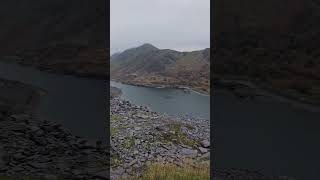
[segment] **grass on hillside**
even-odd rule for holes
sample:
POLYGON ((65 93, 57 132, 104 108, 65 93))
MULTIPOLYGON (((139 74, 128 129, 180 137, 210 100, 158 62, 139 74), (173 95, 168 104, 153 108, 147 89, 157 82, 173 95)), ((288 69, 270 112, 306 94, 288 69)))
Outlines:
POLYGON ((136 177, 129 179, 132 180, 209 180, 210 178, 210 165, 209 161, 205 161, 207 162, 198 163, 194 165, 191 163, 187 163, 181 167, 171 164, 165 164, 157 163, 153 164, 148 167, 147 168, 141 177, 136 177))
POLYGON ((171 123, 173 124, 169 124, 170 131, 167 133, 163 134, 164 141, 167 142, 173 142, 177 144, 183 144, 192 147, 197 147, 199 143, 196 140, 192 139, 191 139, 181 130, 183 126, 189 129, 193 129, 193 127, 189 125, 184 125, 180 123, 171 123))
POLYGON ((111 121, 114 122, 118 121, 122 119, 122 116, 120 115, 115 114, 111 115, 111 121))

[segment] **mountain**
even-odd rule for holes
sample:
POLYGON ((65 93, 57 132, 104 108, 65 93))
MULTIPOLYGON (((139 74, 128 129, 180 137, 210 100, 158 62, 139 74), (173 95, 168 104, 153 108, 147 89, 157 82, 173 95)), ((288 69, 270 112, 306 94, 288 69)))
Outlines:
POLYGON ((21 63, 39 67, 53 71, 73 73, 82 75, 89 74, 96 76, 106 77, 108 70, 107 28, 107 1, 103 0, 67 0, 35 0, 31 1, 23 0, 2 0, 0 3, 0 24, 2 28, 0 30, 0 56, 12 56, 19 57, 12 60, 17 60, 21 63))
POLYGON ((111 79, 131 84, 150 86, 166 86, 175 87, 186 86, 199 91, 209 93, 210 83, 209 81, 210 77, 210 48, 198 51, 188 52, 181 52, 168 49, 159 49, 150 44, 142 44, 144 45, 126 50, 122 53, 111 56, 111 66, 110 70, 111 74, 111 79))
POLYGON ((214 67, 213 65, 214 78, 218 80, 242 80, 252 82, 273 92, 304 102, 316 104, 320 105, 320 62, 319 64, 320 56, 319 46, 320 34, 320 25, 319 21, 320 13, 320 0, 263 0, 259 1, 253 0, 246 0, 242 1, 234 0, 226 0, 224 1, 215 1, 213 10, 214 14, 213 25, 215 34, 213 51, 214 57, 214 67))
POLYGON ((35 0, 31 1, 23 0, 2 0, 0 3, 0 15, 1 19, 0 23, 1 27, 6 27, 0 29, 0 38, 1 42, 0 49, 0 53, 4 54, 17 51, 18 50, 43 47, 58 43, 74 43, 85 44, 93 46, 105 47, 107 26, 106 25, 106 0, 97 0, 93 1, 87 0, 35 0))
POLYGON ((318 18, 316 6, 320 6, 313 3, 320 0, 262 0, 258 1, 254 0, 245 0, 241 1, 235 0, 226 0, 222 1, 216 1, 213 5, 214 9, 213 10, 214 15, 213 18, 213 31, 215 34, 216 45, 220 47, 232 47, 236 48, 237 46, 246 44, 257 45, 275 49, 283 48, 287 47, 292 35, 298 33, 305 33, 309 31, 311 21, 317 22, 318 18))

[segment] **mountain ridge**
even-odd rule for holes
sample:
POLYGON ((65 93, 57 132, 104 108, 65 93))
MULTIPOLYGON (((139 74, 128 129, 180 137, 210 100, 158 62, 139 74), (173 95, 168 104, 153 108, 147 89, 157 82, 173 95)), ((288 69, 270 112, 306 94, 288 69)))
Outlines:
POLYGON ((61 0, 36 0, 32 1, 22 0, 4 0, 0 2, 0 16, 1 18, 0 25, 5 28, 0 29, 0 39, 2 43, 0 46, 0 57, 16 57, 9 60, 22 64, 37 67, 41 69, 59 73, 106 79, 109 71, 108 55, 109 51, 107 45, 108 38, 107 33, 107 2, 103 0, 89 1, 91 0, 71 0, 67 1, 61 0))
POLYGON ((0 39, 3 43, 0 47, 0 53, 8 56, 17 51, 47 47, 57 43, 74 43, 85 44, 91 47, 106 48, 106 35, 105 30, 107 30, 106 22, 106 2, 103 0, 92 1, 86 0, 72 0, 68 1, 60 0, 35 0, 31 2, 27 1, 16 1, 3 0, 0 4, 1 27, 7 27, 0 30, 0 39))
POLYGON ((277 94, 305 103, 319 105, 320 103, 320 75, 319 51, 318 49, 320 30, 319 22, 320 12, 320 0, 283 0, 279 1, 275 0, 264 1, 246 0, 242 1, 232 0, 226 0, 224 1, 216 1, 214 5, 214 30, 215 34, 213 51, 214 55, 214 64, 213 68, 215 81, 220 80, 244 80, 255 84, 277 94))
POLYGON ((142 44, 144 45, 134 48, 130 48, 115 56, 111 56, 110 64, 111 79, 130 84, 148 86, 157 86, 180 87, 189 87, 199 92, 209 93, 210 82, 210 48, 189 52, 181 52, 169 49, 159 49, 150 44, 142 44))

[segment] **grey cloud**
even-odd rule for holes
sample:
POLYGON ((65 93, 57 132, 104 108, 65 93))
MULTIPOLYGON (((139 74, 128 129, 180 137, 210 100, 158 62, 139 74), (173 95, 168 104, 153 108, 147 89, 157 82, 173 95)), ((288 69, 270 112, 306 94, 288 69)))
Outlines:
POLYGON ((128 48, 138 46, 144 43, 150 43, 162 49, 167 49, 165 48, 187 51, 208 48, 210 45, 210 0, 111 0, 111 49, 111 53, 122 51, 128 48))

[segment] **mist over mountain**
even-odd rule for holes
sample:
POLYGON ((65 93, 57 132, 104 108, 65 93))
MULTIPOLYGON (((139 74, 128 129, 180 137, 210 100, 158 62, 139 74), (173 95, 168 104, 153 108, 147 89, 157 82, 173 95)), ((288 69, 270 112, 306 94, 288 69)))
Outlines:
POLYGON ((119 54, 114 54, 111 58, 111 68, 110 70, 112 79, 131 84, 153 86, 173 86, 171 87, 187 86, 200 91, 209 92, 210 62, 210 50, 209 48, 199 51, 183 52, 167 49, 160 49, 150 44, 144 44, 138 47, 129 49, 119 54))

